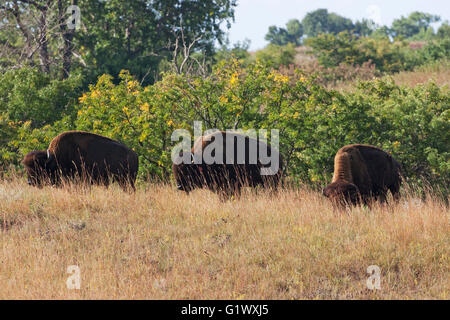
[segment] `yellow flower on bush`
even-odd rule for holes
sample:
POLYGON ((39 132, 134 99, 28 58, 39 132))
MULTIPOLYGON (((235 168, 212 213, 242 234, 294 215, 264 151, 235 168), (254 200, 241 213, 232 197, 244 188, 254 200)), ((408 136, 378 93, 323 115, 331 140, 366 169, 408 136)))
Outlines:
POLYGON ((149 107, 150 107, 148 103, 146 101, 142 106, 141 104, 140 110, 141 110, 145 112, 149 112, 149 107))
POLYGON ((232 85, 233 86, 237 81, 238 80, 238 76, 239 76, 237 72, 236 72, 234 73, 233 73, 229 82, 231 86, 232 85))
POLYGON ((395 148, 398 148, 400 146, 400 142, 399 141, 395 141, 393 144, 394 149, 395 148))
POLYGON ((130 91, 134 89, 138 86, 138 82, 136 80, 132 80, 127 82, 127 87, 129 91, 130 89, 130 91))
POLYGON ((287 83, 289 82, 289 78, 288 76, 284 76, 280 74, 278 77, 275 77, 275 81, 278 81, 283 83, 287 83))
POLYGON ((143 142, 147 137, 147 133, 144 132, 140 135, 139 140, 141 142, 143 142))
POLYGON ((84 103, 86 101, 87 97, 86 93, 85 93, 80 97, 78 99, 80 103, 84 103))
POLYGON ((170 120, 168 122, 167 120, 167 124, 169 127, 173 126, 173 122, 174 121, 170 120))
POLYGON ((272 71, 270 75, 269 74, 268 79, 272 79, 276 82, 281 83, 285 83, 289 82, 289 77, 276 72, 277 71, 272 71))
POLYGON ((102 122, 99 120, 95 120, 93 123, 93 124, 94 129, 97 129, 101 127, 102 122))
POLYGON ((219 99, 221 103, 227 103, 228 102, 228 98, 223 96, 222 95, 219 99))

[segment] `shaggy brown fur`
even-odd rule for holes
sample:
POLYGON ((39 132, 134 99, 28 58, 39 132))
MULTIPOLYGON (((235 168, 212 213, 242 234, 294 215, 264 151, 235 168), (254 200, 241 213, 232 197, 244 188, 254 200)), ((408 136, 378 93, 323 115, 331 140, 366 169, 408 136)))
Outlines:
POLYGON ((45 182, 49 182, 53 184, 59 184, 62 179, 71 179, 75 178, 87 181, 93 183, 108 185, 110 181, 110 177, 117 182, 125 189, 129 186, 134 190, 134 183, 136 178, 138 167, 138 157, 136 153, 123 144, 108 138, 98 135, 81 131, 68 131, 57 136, 50 143, 48 150, 44 151, 32 151, 25 156, 22 162, 27 171, 29 184, 40 186, 45 182))
POLYGON ((265 187, 277 188, 280 182, 282 161, 278 151, 261 141, 257 141, 242 134, 218 131, 211 134, 201 137, 195 141, 194 145, 189 154, 190 163, 173 164, 173 173, 177 184, 177 188, 189 193, 192 189, 206 187, 213 191, 221 193, 222 196, 227 197, 240 194, 240 190, 244 186, 256 187, 258 185, 265 187), (270 175, 265 175, 261 174, 261 169, 265 168, 257 157, 257 150, 250 149, 250 142, 254 142, 259 148, 267 148, 269 156, 275 152, 278 157, 279 162, 279 166, 277 171, 270 175), (222 159, 223 164, 215 163, 208 164, 204 152, 213 141, 220 136, 223 138, 223 154, 211 154, 217 158, 222 159), (243 146, 238 142, 245 143, 244 154, 245 158, 238 162, 238 148, 243 146), (226 148, 229 144, 233 142, 234 154, 232 161, 230 161, 232 155, 227 155, 226 148), (257 161, 253 164, 251 157, 254 156, 257 161), (230 158, 227 162, 227 156, 230 158))
POLYGON ((368 145, 355 144, 342 147, 337 153, 334 160, 334 173, 332 181, 323 191, 323 194, 337 203, 348 203, 357 204, 361 202, 368 204, 373 199, 377 199, 383 202, 386 200, 387 191, 390 190, 395 199, 398 199, 401 182, 401 166, 391 155, 376 147, 368 145))

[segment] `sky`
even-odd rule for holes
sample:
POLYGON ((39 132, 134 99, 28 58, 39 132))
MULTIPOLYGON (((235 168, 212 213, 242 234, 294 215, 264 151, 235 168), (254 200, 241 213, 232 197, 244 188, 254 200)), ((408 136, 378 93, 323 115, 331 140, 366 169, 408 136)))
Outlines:
POLYGON ((442 20, 450 20, 450 0, 444 0, 333 0, 237 0, 237 6, 235 9, 235 21, 228 31, 229 39, 231 44, 248 39, 251 41, 250 50, 253 51, 265 47, 268 43, 263 39, 268 30, 269 26, 274 25, 284 27, 287 21, 294 18, 302 20, 306 13, 321 8, 326 8, 329 12, 333 12, 356 21, 365 18, 371 18, 378 23, 390 26, 393 20, 402 16, 406 16, 415 11, 419 11, 434 14, 441 16, 442 20))

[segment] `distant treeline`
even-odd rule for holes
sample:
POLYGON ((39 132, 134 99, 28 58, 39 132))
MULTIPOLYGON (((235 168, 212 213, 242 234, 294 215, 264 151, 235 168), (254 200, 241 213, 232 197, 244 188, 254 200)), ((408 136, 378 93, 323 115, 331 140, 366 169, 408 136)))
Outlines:
POLYGON ((265 38, 269 43, 277 45, 286 45, 289 43, 299 46, 304 38, 309 38, 316 37, 322 34, 331 34, 336 35, 341 32, 345 32, 358 37, 363 37, 368 36, 380 38, 389 38, 399 40, 405 39, 414 40, 427 40, 448 38, 450 34, 450 27, 447 20, 442 24, 436 32, 431 25, 442 20, 440 16, 416 11, 411 13, 408 17, 402 17, 394 20, 391 26, 381 26, 376 24, 376 22, 369 19, 363 19, 354 23, 351 19, 346 18, 334 13, 329 13, 327 9, 319 9, 312 12, 307 13, 301 22, 297 19, 292 19, 287 22, 285 27, 270 26, 265 38))

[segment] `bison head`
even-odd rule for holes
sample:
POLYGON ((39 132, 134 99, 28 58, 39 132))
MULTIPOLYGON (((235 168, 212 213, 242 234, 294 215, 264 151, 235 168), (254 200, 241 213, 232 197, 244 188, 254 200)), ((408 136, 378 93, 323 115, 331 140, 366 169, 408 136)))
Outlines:
POLYGON ((352 183, 336 181, 330 184, 323 189, 323 195, 330 199, 334 203, 340 205, 352 204, 355 205, 360 202, 360 195, 358 187, 352 183))
MULTIPOLYGON (((177 185, 177 189, 184 191, 188 193, 192 190, 197 187, 201 188, 204 184, 203 165, 194 163, 194 155, 191 153, 189 153, 190 157, 189 156, 190 162, 186 163, 174 164, 173 163, 172 168, 175 180, 177 185)), ((183 153, 180 153, 180 158, 183 158, 183 153)))
POLYGON ((28 184, 41 187, 45 182, 55 183, 56 161, 55 157, 47 151, 32 151, 27 154, 24 158, 22 162, 27 172, 28 184))

